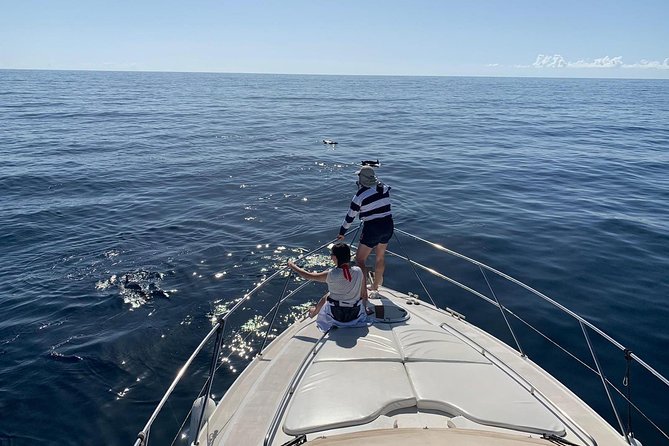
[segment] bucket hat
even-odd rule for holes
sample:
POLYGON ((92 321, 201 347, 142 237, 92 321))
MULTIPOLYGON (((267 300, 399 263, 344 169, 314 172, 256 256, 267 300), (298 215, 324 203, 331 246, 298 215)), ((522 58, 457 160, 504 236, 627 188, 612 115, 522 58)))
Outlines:
POLYGON ((362 186, 367 187, 371 187, 375 186, 378 182, 375 172, 373 168, 369 166, 363 166, 360 170, 356 172, 359 177, 359 182, 362 186))

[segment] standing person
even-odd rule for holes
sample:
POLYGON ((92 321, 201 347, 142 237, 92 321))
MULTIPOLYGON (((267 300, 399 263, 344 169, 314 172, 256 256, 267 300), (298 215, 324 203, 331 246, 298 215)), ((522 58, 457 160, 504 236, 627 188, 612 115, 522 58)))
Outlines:
POLYGON ((332 326, 343 327, 356 327, 369 325, 369 319, 367 315, 365 306, 361 304, 361 293, 364 288, 364 274, 358 266, 350 266, 351 253, 350 248, 347 244, 339 242, 331 248, 331 258, 336 267, 319 273, 310 272, 296 266, 293 262, 289 261, 287 265, 304 279, 327 283, 329 293, 319 300, 316 306, 309 309, 309 318, 318 315, 316 323, 321 332, 327 332, 332 326))
MULTIPOLYGON (((390 193, 391 188, 378 180, 374 170, 371 166, 364 166, 357 172, 358 178, 357 184, 359 188, 352 200, 347 214, 340 229, 337 239, 342 240, 358 213, 360 220, 364 222, 360 241, 356 255, 356 263, 363 270, 366 284, 366 276, 365 261, 374 249, 376 257, 374 281, 370 288, 375 295, 382 284, 385 267, 385 254, 388 243, 393 234, 394 226, 391 210, 390 193)), ((366 285, 362 294, 362 299, 367 300, 368 295, 366 285)))

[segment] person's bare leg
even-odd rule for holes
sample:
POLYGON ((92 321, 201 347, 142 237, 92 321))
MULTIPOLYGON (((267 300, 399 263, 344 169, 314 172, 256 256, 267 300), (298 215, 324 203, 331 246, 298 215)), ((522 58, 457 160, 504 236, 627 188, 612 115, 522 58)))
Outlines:
POLYGON ((365 262, 372 250, 373 249, 363 244, 359 244, 356 254, 356 264, 362 269, 363 275, 363 284, 364 284, 362 293, 361 298, 367 301, 368 297, 366 285, 367 283, 367 269, 365 265, 365 262))
POLYGON ((383 276, 385 268, 385 253, 387 248, 387 244, 378 244, 375 249, 375 253, 376 257, 375 267, 374 282, 372 286, 372 290, 377 290, 382 285, 383 281, 383 276))

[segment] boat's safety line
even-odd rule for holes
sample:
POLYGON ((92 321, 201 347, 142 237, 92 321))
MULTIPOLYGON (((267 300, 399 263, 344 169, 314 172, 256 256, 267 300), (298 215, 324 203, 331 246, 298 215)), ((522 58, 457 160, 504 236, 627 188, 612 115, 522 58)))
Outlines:
MULTIPOLYGON (((497 302, 496 302, 483 294, 465 285, 460 282, 445 275, 434 269, 421 264, 412 260, 407 257, 387 249, 388 254, 406 261, 416 266, 421 269, 426 271, 435 276, 439 278, 449 282, 482 299, 495 306, 498 306, 497 302)), ((506 307, 502 307, 506 311, 510 311, 506 307)), ((435 304, 433 305, 438 308, 440 308, 435 304)))
POLYGON ((263 342, 259 351, 260 356, 264 350, 265 346, 271 330, 273 326, 280 307, 281 303, 284 299, 283 298, 285 294, 291 278, 291 274, 288 274, 286 279, 282 293, 279 296, 279 298, 275 306, 275 310, 271 321, 268 327, 264 337, 263 342))
POLYGON ((480 270, 496 303, 509 330, 515 342, 522 357, 527 357, 523 350, 517 337, 512 327, 507 318, 506 313, 503 308, 499 301, 496 294, 493 289, 484 270, 479 266, 479 270, 480 270))
MULTIPOLYGON (((219 318, 216 324, 200 343, 193 353, 179 371, 142 430, 138 434, 134 446, 144 446, 148 445, 151 428, 155 420, 169 398, 185 373, 195 358, 202 350, 207 343, 216 335, 216 340, 209 373, 207 381, 205 384, 206 390, 204 402, 208 400, 211 396, 211 388, 216 371, 219 367, 217 361, 220 351, 220 345, 222 341, 225 327, 225 323, 230 316, 234 313, 248 300, 268 283, 288 270, 288 265, 280 268, 250 291, 245 294, 229 311, 219 318)), ((337 240, 334 239, 298 257, 301 259, 313 254, 337 240)), ((199 435, 200 428, 203 422, 203 414, 207 404, 203 404, 201 413, 198 424, 197 435, 199 435)), ((197 440, 195 445, 198 445, 197 440)))
POLYGON ((324 338, 328 335, 329 331, 323 333, 307 354, 293 376, 284 394, 272 420, 269 428, 265 436, 263 444, 265 446, 269 446, 274 438, 279 424, 289 402, 291 397, 295 391, 298 383, 315 357, 317 347, 323 344, 324 338))
MULTIPOLYGON (((582 323, 597 333, 622 351, 628 350, 624 346, 600 329, 585 319, 544 294, 520 281, 500 271, 481 262, 477 261, 455 251, 449 249, 439 244, 429 241, 397 228, 394 229, 396 231, 414 239, 425 243, 437 249, 486 269, 522 287, 541 298, 545 300, 582 323)), ((636 355, 631 352, 631 357, 669 387, 669 380, 646 363, 636 355)))
POLYGON ((597 356, 592 345, 591 341, 585 326, 581 322, 580 326, 586 339, 588 347, 597 368, 598 374, 601 380, 617 421, 621 430, 626 437, 628 432, 626 432, 612 398, 606 378, 602 370, 597 356))
MULTIPOLYGON (((605 392, 613 411, 621 432, 629 444, 636 441, 631 431, 631 419, 626 428, 623 424, 611 396, 609 386, 613 387, 628 403, 628 409, 633 406, 646 420, 650 419, 642 412, 614 385, 604 376, 587 331, 589 329, 598 334, 614 346, 624 352, 626 361, 633 359, 669 388, 669 380, 620 343, 603 331, 582 317, 560 304, 555 300, 514 278, 496 269, 450 249, 402 230, 396 227, 395 231, 413 239, 424 243, 438 250, 464 260, 479 267, 495 298, 494 300, 435 270, 412 260, 407 257, 388 250, 389 254, 407 261, 412 267, 421 284, 425 288, 424 284, 413 267, 415 266, 455 285, 479 297, 500 309, 503 315, 507 313, 528 324, 499 302, 494 294, 485 274, 484 269, 521 287, 544 300, 579 322, 588 348, 595 362, 596 370, 587 367, 599 376, 605 388, 605 392)), ((505 317, 508 326, 521 353, 523 352, 513 330, 505 317)), ((650 424, 656 428, 665 438, 669 438, 669 436, 651 420, 650 424)), ((626 387, 630 384, 628 380, 626 387)))
MULTIPOLYGON (((437 306, 435 302, 424 283, 418 274, 415 268, 414 263, 416 262, 412 262, 409 258, 408 255, 404 249, 405 255, 405 257, 408 261, 414 273, 430 300, 435 307, 437 306)), ((393 232, 394 235, 401 249, 403 249, 403 247, 400 241, 395 232, 393 232)))
MULTIPOLYGON (((443 322, 439 327, 452 334, 462 341, 466 343, 475 350, 479 351, 482 355, 493 362, 499 369, 516 382, 537 399, 543 406, 564 423, 570 426, 571 430, 580 440, 593 446, 597 446, 596 440, 583 428, 561 409, 553 404, 551 400, 497 356, 463 333, 454 327, 443 322)), ((521 358, 527 359, 526 355, 521 358)))
POLYGON ((208 333, 178 372, 175 378, 161 400, 144 427, 139 433, 135 442, 135 446, 140 446, 145 445, 148 443, 151 427, 157 416, 162 409, 171 394, 183 375, 195 358, 212 337, 222 331, 222 324, 219 323, 208 333))
MULTIPOLYGON (((607 383, 611 388, 617 392, 619 396, 625 400, 628 404, 628 432, 632 432, 631 425, 631 407, 650 424, 662 435, 669 440, 669 436, 636 405, 632 401, 629 393, 626 395, 612 383, 609 379, 605 377, 607 383)), ((540 331, 535 327, 514 313, 512 312, 508 312, 519 321, 526 325, 530 329, 567 355, 587 369, 596 375, 598 374, 597 370, 576 356, 571 352, 560 345, 555 341, 540 331)), ((629 376, 627 371, 625 377, 623 380, 623 385, 629 389, 629 376)), ((627 359, 627 355, 626 354, 627 364, 627 368, 632 358, 627 359)))

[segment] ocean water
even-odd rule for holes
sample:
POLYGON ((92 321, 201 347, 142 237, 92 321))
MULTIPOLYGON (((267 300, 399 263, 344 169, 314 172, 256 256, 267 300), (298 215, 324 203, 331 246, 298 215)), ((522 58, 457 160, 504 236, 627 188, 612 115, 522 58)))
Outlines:
MULTIPOLYGON (((364 159, 380 159, 379 177, 391 186, 396 226, 484 262, 540 290, 604 330, 665 376, 669 376, 669 205, 669 85, 668 81, 516 78, 379 77, 92 72, 4 71, 0 72, 0 445, 130 445, 186 358, 212 326, 212 319, 277 267, 335 236, 355 188, 355 167, 364 159), (324 137, 338 141, 337 145, 322 144, 324 137)), ((511 320, 525 350, 617 426, 598 378, 520 323, 511 320)), ((491 285, 500 301, 592 364, 579 324, 530 294, 491 278, 491 285)), ((253 299, 235 320, 223 353, 230 357, 217 377, 215 391, 218 397, 242 369, 265 328, 259 318, 269 312, 284 282, 253 299)), ((208 353, 199 359, 158 420, 153 444, 187 444, 178 435, 179 426, 207 375, 208 353)), ((497 309, 449 285, 421 274, 436 300, 513 344, 497 309)), ((479 270, 400 236, 389 247, 485 292, 487 288, 479 270)), ((635 364, 631 372, 631 398, 667 431, 669 392, 635 364)), ((608 379, 619 387, 625 372, 624 356, 590 333, 608 379)), ((390 257, 385 284, 426 297, 409 268, 390 257)), ((277 328, 285 327, 324 291, 316 285, 282 307, 277 328)), ((632 425, 645 446, 669 443, 636 414, 632 425)), ((310 268, 325 267, 326 255, 310 258, 310 268)), ((624 423, 628 407, 617 400, 624 423)))

